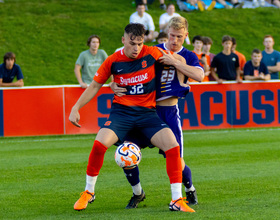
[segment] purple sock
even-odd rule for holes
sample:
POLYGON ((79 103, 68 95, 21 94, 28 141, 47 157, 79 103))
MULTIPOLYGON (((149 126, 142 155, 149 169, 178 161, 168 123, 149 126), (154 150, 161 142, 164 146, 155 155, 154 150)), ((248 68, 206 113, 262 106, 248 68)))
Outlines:
POLYGON ((131 169, 123 169, 125 174, 128 181, 131 185, 132 186, 134 186, 140 182, 139 173, 139 169, 137 165, 136 167, 135 167, 131 169))
POLYGON ((183 179, 182 182, 186 188, 190 188, 192 185, 192 179, 191 172, 190 168, 186 165, 185 164, 184 170, 182 172, 183 179))

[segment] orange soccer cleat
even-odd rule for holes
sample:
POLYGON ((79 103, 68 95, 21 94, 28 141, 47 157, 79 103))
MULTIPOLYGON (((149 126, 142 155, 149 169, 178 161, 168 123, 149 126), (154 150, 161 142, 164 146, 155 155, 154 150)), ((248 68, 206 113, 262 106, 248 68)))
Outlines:
POLYGON ((174 200, 171 201, 169 205, 170 212, 171 211, 176 211, 191 212, 195 212, 195 210, 194 210, 188 206, 184 200, 183 199, 185 198, 179 198, 179 199, 174 201, 174 200))
POLYGON ((91 193, 87 190, 85 191, 80 194, 81 196, 74 205, 74 209, 78 211, 85 209, 86 209, 86 208, 88 204, 88 203, 92 203, 95 199, 95 194, 93 193, 91 193))

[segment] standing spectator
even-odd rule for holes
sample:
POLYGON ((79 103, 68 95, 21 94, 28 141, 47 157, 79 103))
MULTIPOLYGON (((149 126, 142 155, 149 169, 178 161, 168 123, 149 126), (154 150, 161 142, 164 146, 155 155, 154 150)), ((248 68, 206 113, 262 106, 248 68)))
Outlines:
POLYGON ((0 87, 20 87, 24 86, 23 77, 24 79, 20 66, 16 64, 15 65, 16 59, 16 58, 15 54, 11 52, 7 52, 4 56, 4 63, 0 65, 0 87), (15 82, 13 82, 13 81, 15 77, 17 77, 17 81, 15 82))
MULTIPOLYGON (((162 10, 166 10, 166 6, 164 0, 159 0, 160 4, 160 7, 162 10)), ((143 0, 142 2, 144 3, 145 7, 145 8, 148 12, 147 0, 143 0)))
POLYGON ((237 42, 236 44, 236 40, 233 36, 232 38, 232 42, 233 42, 232 48, 232 52, 236 54, 237 55, 239 59, 239 63, 240 71, 241 76, 243 76, 243 72, 244 66, 246 62, 246 57, 241 53, 237 51, 236 50, 237 42))
POLYGON ((258 49, 254 49, 252 52, 251 57, 252 59, 247 62, 244 67, 244 79, 247 80, 270 80, 270 75, 266 66, 262 61, 261 63, 262 55, 262 54, 260 50, 258 49))
POLYGON ((142 3, 138 3, 136 7, 136 12, 133 13, 130 17, 129 22, 132 23, 139 23, 144 25, 146 32, 144 38, 144 42, 150 42, 155 41, 158 35, 158 32, 155 31, 155 26, 153 20, 153 18, 149 14, 145 12, 145 5, 142 3))
POLYGON ((176 16, 180 16, 180 14, 176 13, 175 12, 175 5, 173 4, 168 4, 167 6, 166 13, 164 13, 160 16, 159 20, 159 24, 160 32, 167 32, 168 27, 168 23, 171 18, 176 16))
POLYGON ((279 74, 278 76, 280 69, 280 53, 277 51, 273 49, 274 43, 274 38, 270 35, 266 35, 264 38, 264 39, 263 43, 265 47, 264 51, 262 51, 262 57, 263 55, 262 61, 267 67, 271 75, 271 79, 279 79, 279 74))
MULTIPOLYGON (((210 71, 210 56, 202 52, 203 43, 202 38, 200 35, 196 35, 192 40, 192 45, 193 43, 194 48, 192 52, 195 53, 199 60, 199 64, 203 67, 205 75, 203 82, 208 82, 209 80, 208 75, 209 77, 210 71)), ((189 79, 189 82, 196 82, 195 80, 189 79)))
POLYGON ((216 55, 213 60, 211 64, 211 74, 214 79, 220 84, 222 84, 224 80, 235 80, 239 83, 243 82, 242 81, 240 77, 240 73, 238 56, 232 52, 231 47, 232 49, 232 39, 230 36, 226 35, 222 37, 222 41, 223 51, 216 55), (216 68, 217 74, 217 76, 215 72, 215 68, 216 68))
MULTIPOLYGON (((213 43, 212 39, 210 37, 204 36, 206 37, 202 37, 203 44, 202 51, 202 52, 210 57, 210 62, 209 66, 210 65, 215 55, 216 54, 214 54, 210 52, 211 48, 211 47, 213 43)), ((215 81, 215 80, 209 72, 208 79, 209 77, 209 81, 215 81)))
POLYGON ((87 88, 87 86, 91 83, 96 72, 101 65, 108 56, 106 52, 102 49, 98 49, 100 45, 100 40, 99 36, 95 35, 93 35, 88 38, 87 45, 89 48, 88 50, 81 52, 76 62, 74 72, 78 82, 82 88, 87 88))

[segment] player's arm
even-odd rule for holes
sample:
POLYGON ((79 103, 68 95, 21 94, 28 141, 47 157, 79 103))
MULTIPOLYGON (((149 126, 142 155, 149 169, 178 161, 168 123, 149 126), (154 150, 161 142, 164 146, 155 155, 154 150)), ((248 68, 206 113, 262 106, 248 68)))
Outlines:
POLYGON ((72 108, 69 118, 69 121, 73 124, 78 127, 82 127, 78 123, 80 119, 79 110, 85 105, 95 96, 102 86, 104 84, 100 84, 94 80, 92 82, 83 93, 80 97, 76 103, 72 108))
POLYGON ((74 72, 78 82, 82 88, 87 88, 87 84, 82 81, 81 74, 81 65, 77 64, 75 64, 74 72))
POLYGON ((241 78, 241 71, 239 67, 237 67, 236 70, 237 75, 236 79, 237 83, 242 83, 243 80, 241 78))
POLYGON ((223 80, 219 78, 215 71, 215 68, 213 67, 210 68, 210 73, 212 77, 216 80, 218 84, 222 84, 223 82, 223 80))
POLYGON ((204 71, 201 69, 193 66, 187 65, 185 59, 181 56, 177 54, 174 53, 173 56, 168 50, 166 54, 161 48, 157 48, 162 52, 163 55, 159 59, 160 62, 165 64, 168 65, 173 65, 175 68, 186 76, 200 82, 204 79, 204 71), (182 60, 183 58, 183 62, 182 60))

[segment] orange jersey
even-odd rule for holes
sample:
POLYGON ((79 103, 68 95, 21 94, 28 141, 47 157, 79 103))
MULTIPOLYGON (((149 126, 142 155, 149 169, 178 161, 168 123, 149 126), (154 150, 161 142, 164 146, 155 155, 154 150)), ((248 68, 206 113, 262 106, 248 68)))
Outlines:
MULTIPOLYGON (((209 55, 205 54, 206 60, 208 65, 210 66, 211 62, 211 59, 209 55)), ((194 51, 191 52, 195 53, 199 60, 199 61, 201 60, 202 56, 203 53, 198 54, 194 51)), ((202 82, 209 82, 209 77, 207 76, 205 76, 202 82)), ((190 79, 189 78, 189 82, 197 82, 196 80, 190 79)), ((200 61, 199 64, 203 67, 204 67, 204 66, 200 61)))
POLYGON ((238 56, 239 62, 239 67, 242 71, 244 68, 245 63, 246 65, 246 57, 241 53, 237 51, 233 52, 238 56))
POLYGON ((109 77, 113 74, 114 78, 114 82, 127 89, 126 95, 119 97, 114 95, 113 103, 117 103, 123 105, 132 107, 135 106, 150 108, 155 108, 156 101, 155 100, 156 96, 155 79, 155 68, 154 64, 162 54, 157 47, 151 47, 144 45, 140 53, 136 59, 132 59, 127 57, 124 53, 123 49, 116 52, 108 57, 103 63, 97 71, 93 79, 97 82, 103 84, 107 81, 109 77))

